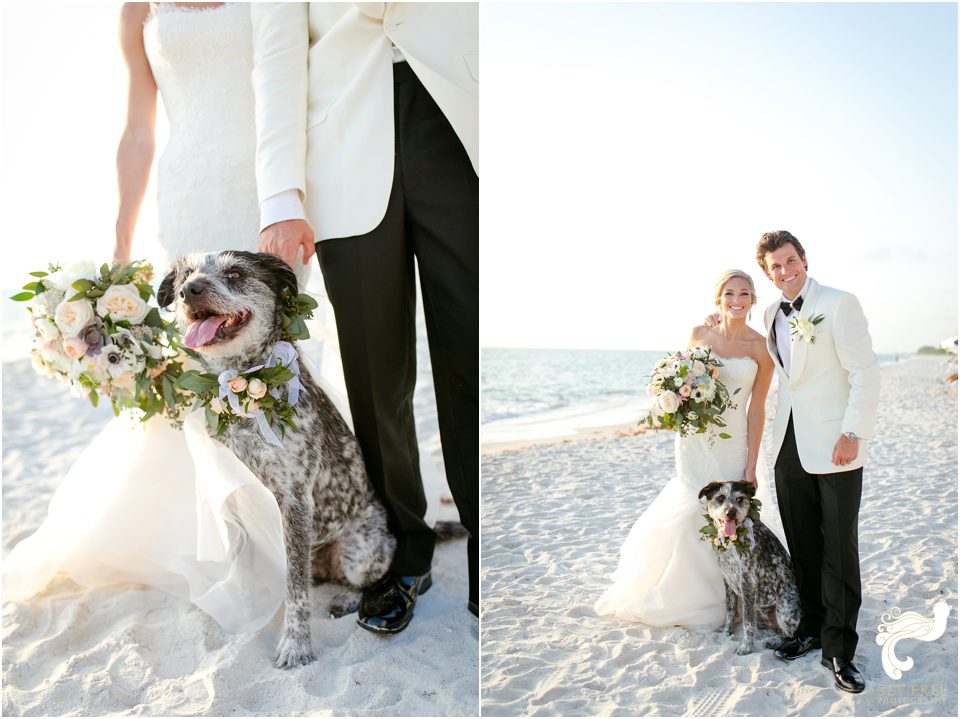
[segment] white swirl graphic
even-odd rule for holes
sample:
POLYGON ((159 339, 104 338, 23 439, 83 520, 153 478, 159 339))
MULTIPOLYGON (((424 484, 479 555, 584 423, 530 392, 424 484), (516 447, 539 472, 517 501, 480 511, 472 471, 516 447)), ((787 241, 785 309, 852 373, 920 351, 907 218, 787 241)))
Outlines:
POLYGON ((899 609, 895 607, 889 612, 882 615, 876 639, 877 644, 882 646, 881 659, 885 673, 894 680, 901 679, 903 671, 909 671, 914 665, 913 659, 908 656, 903 660, 895 655, 896 644, 903 639, 916 639, 929 642, 939 639, 945 631, 949 612, 949 605, 943 601, 938 601, 933 608, 933 618, 929 619, 916 612, 901 613, 899 609))

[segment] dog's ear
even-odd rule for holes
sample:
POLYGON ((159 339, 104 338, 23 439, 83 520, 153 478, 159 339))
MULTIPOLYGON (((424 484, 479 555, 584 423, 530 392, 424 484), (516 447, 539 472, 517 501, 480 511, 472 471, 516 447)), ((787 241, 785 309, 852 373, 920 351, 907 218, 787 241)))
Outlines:
POLYGON ((705 497, 709 500, 712 496, 723 484, 719 482, 712 482, 707 485, 703 487, 700 491, 698 495, 698 499, 702 499, 705 497))
POLYGON ((296 275, 291 267, 284 261, 272 255, 265 255, 273 261, 273 265, 270 269, 270 284, 278 299, 282 299, 287 289, 295 298, 298 294, 298 283, 296 275))
POLYGON ((165 308, 174 302, 175 296, 173 288, 176 271, 175 266, 161 282, 157 292, 157 300, 160 307, 165 308))
POLYGON ((752 483, 745 481, 739 481, 732 484, 732 485, 736 490, 742 492, 751 498, 755 497, 756 489, 752 483))
POLYGON ((230 251, 235 256, 242 256, 262 272, 260 276, 273 292, 279 301, 287 289, 295 296, 298 294, 298 285, 297 278, 293 270, 285 261, 270 253, 255 253, 240 251, 230 251))

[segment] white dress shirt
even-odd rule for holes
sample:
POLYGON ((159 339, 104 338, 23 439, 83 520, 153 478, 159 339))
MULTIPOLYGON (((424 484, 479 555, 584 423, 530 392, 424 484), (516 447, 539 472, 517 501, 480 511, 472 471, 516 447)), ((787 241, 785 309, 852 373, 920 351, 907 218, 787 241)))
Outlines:
MULTIPOLYGON (((789 318, 785 316, 783 312, 778 309, 775 316, 774 325, 776 332, 776 341, 777 347, 785 372, 789 377, 791 365, 791 328, 789 325, 789 320, 794 319, 799 315, 796 311, 792 312, 789 318)), ((810 285, 810 278, 808 274, 805 284, 797 296, 806 300, 810 285)), ((788 302, 792 301, 782 295, 780 302, 788 302)))

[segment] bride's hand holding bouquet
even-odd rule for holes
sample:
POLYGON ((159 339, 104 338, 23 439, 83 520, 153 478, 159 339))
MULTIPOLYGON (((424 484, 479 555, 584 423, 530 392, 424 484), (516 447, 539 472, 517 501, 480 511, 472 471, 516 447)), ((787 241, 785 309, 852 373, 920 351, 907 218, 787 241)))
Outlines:
MULTIPOLYGON (((728 407, 735 408, 730 394, 724 384, 716 380, 723 363, 706 347, 697 346, 661 359, 656 364, 647 391, 654 400, 654 404, 646 418, 639 421, 653 428, 673 429, 682 436, 705 433, 711 426, 726 427, 721 415, 728 407)), ((719 433, 720 438, 730 438, 726 433, 719 433)))
POLYGON ((151 307, 153 268, 143 261, 126 262, 116 261, 111 265, 103 264, 99 269, 90 261, 67 265, 51 264, 46 271, 30 272, 34 279, 11 299, 27 303, 35 335, 31 355, 35 371, 45 376, 58 377, 69 385, 74 396, 87 397, 95 407, 101 395, 109 397, 115 413, 125 409, 136 409, 143 420, 160 413, 178 425, 180 410, 189 400, 175 385, 183 369, 177 327, 162 318, 156 305, 151 307))

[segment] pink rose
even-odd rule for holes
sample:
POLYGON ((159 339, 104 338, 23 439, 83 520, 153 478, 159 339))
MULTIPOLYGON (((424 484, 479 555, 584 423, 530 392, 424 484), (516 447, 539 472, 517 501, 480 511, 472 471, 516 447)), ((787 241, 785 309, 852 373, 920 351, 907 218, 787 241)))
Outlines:
POLYGON ((691 387, 686 384, 679 388, 679 394, 684 398, 688 398, 691 394, 691 387))
POLYGON ((63 349, 65 354, 71 359, 78 359, 84 356, 88 347, 87 343, 78 337, 68 337, 63 340, 63 349))
POLYGON ((228 381, 228 386, 233 393, 238 394, 242 392, 246 389, 247 385, 246 379, 242 376, 238 376, 228 381))

